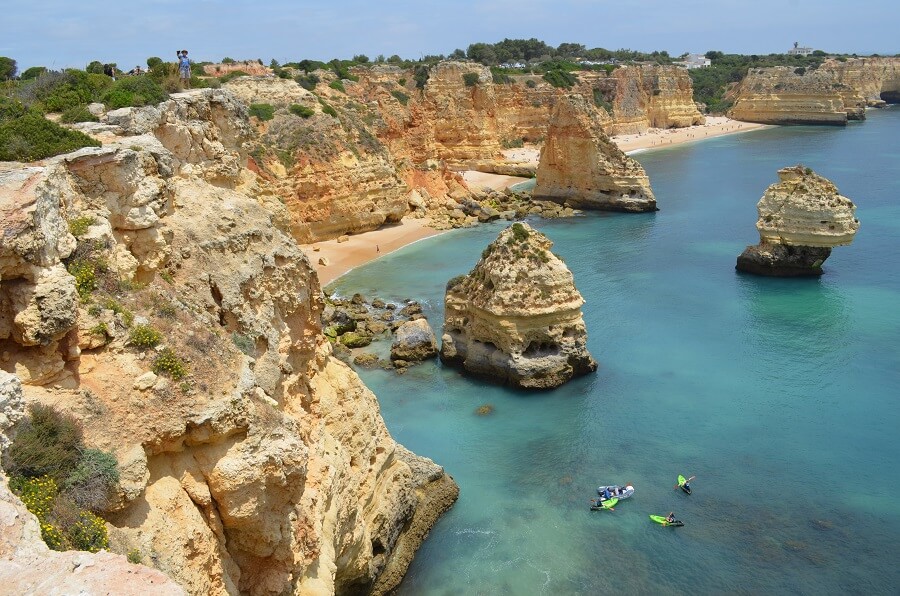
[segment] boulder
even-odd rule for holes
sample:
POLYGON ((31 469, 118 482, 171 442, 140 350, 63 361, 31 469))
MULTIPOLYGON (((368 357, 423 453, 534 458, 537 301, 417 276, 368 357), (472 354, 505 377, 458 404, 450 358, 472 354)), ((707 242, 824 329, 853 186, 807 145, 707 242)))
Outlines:
POLYGON ((402 324, 396 329, 393 343, 391 347, 391 359, 412 362, 422 361, 436 356, 438 352, 437 340, 426 319, 417 319, 402 324))

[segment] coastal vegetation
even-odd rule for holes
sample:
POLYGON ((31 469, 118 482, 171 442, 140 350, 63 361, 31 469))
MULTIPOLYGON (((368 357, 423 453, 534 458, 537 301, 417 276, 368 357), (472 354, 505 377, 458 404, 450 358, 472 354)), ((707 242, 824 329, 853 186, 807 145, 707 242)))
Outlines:
POLYGON ((32 161, 72 151, 86 146, 100 146, 100 142, 80 132, 63 127, 56 123, 46 119, 40 111, 26 106, 17 100, 0 97, 0 161, 32 161))
POLYGON ((53 550, 84 550, 96 552, 109 546, 105 522, 95 514, 105 509, 111 501, 114 489, 119 481, 118 463, 114 455, 100 450, 88 448, 84 445, 81 427, 75 419, 48 406, 34 404, 29 407, 29 415, 21 425, 3 461, 3 468, 10 477, 10 487, 22 500, 28 510, 37 517, 44 542, 53 550))

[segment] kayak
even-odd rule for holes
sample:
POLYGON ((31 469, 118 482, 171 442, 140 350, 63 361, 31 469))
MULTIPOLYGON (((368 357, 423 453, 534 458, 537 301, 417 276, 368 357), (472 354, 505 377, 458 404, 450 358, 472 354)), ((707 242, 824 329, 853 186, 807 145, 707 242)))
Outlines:
POLYGON ((601 501, 599 505, 594 504, 589 508, 593 511, 602 510, 610 510, 618 503, 619 499, 617 498, 612 498, 604 501, 601 501))
POLYGON ((690 495, 692 493, 692 489, 683 475, 679 475, 677 481, 678 481, 678 485, 685 493, 690 495))
POLYGON ((634 486, 628 485, 623 487, 619 485, 609 485, 607 486, 602 486, 598 487, 598 494, 600 495, 604 494, 604 490, 608 490, 612 497, 616 497, 620 500, 631 497, 634 493, 634 486))
POLYGON ((684 525, 682 521, 676 520, 670 523, 665 516, 653 515, 649 515, 651 520, 664 526, 678 527, 684 525))

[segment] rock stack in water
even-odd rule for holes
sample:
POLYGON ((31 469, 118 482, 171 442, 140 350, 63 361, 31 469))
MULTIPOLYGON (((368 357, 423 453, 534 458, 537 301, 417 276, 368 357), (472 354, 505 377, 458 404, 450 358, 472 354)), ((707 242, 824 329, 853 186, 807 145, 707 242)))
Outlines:
POLYGON ((783 277, 821 275, 823 262, 830 256, 832 247, 851 244, 860 222, 855 218, 855 204, 849 199, 840 195, 834 184, 801 165, 778 170, 779 182, 768 187, 757 206, 759 215, 757 225, 760 235, 760 244, 747 247, 737 260, 736 269, 756 274, 783 277))
POLYGON ((639 163, 622 152, 603 131, 593 108, 582 96, 568 95, 559 98, 553 110, 546 141, 541 151, 533 197, 558 202, 575 208, 631 212, 657 211, 656 202, 646 173, 639 163))
POLYGON ((572 274, 563 262, 550 251, 552 244, 550 240, 524 223, 516 223, 503 231, 482 253, 482 258, 469 274, 453 278, 447 285, 441 355, 445 362, 462 366, 466 371, 518 387, 541 389, 554 388, 577 376, 596 370, 597 364, 586 349, 586 331, 581 311, 584 300, 575 287, 572 274))

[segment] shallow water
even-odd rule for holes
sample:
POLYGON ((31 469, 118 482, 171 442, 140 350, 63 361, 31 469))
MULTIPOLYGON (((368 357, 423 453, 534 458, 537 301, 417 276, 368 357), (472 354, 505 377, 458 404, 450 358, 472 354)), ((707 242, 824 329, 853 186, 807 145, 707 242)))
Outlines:
MULTIPOLYGON (((900 398, 900 109, 869 112, 869 120, 846 128, 793 127, 764 130, 636 155, 648 171, 661 209, 657 214, 593 214, 565 220, 530 222, 555 242, 554 252, 564 258, 587 302, 584 308, 591 352, 601 365, 598 372, 549 393, 528 393, 482 384, 437 363, 424 364, 401 376, 380 370, 359 372, 379 398, 385 419, 396 440, 445 466, 461 486, 460 500, 432 531, 401 586, 402 594, 685 593, 896 593, 900 588, 900 398), (755 205, 780 168, 800 162, 829 178, 857 204, 861 228, 852 246, 835 248, 821 279, 779 280, 736 274, 733 263, 746 244, 757 242, 755 205), (610 512, 589 512, 588 501, 598 484, 633 482, 637 493, 610 512), (686 525, 678 529, 656 526, 647 516, 673 510, 686 525), (672 489, 677 474, 696 475, 692 497, 672 489), (495 407, 490 416, 475 415, 482 403, 495 407)), ((431 326, 440 331, 445 281, 469 270, 503 226, 494 224, 428 239, 350 273, 333 285, 340 293, 424 300, 431 326)))

